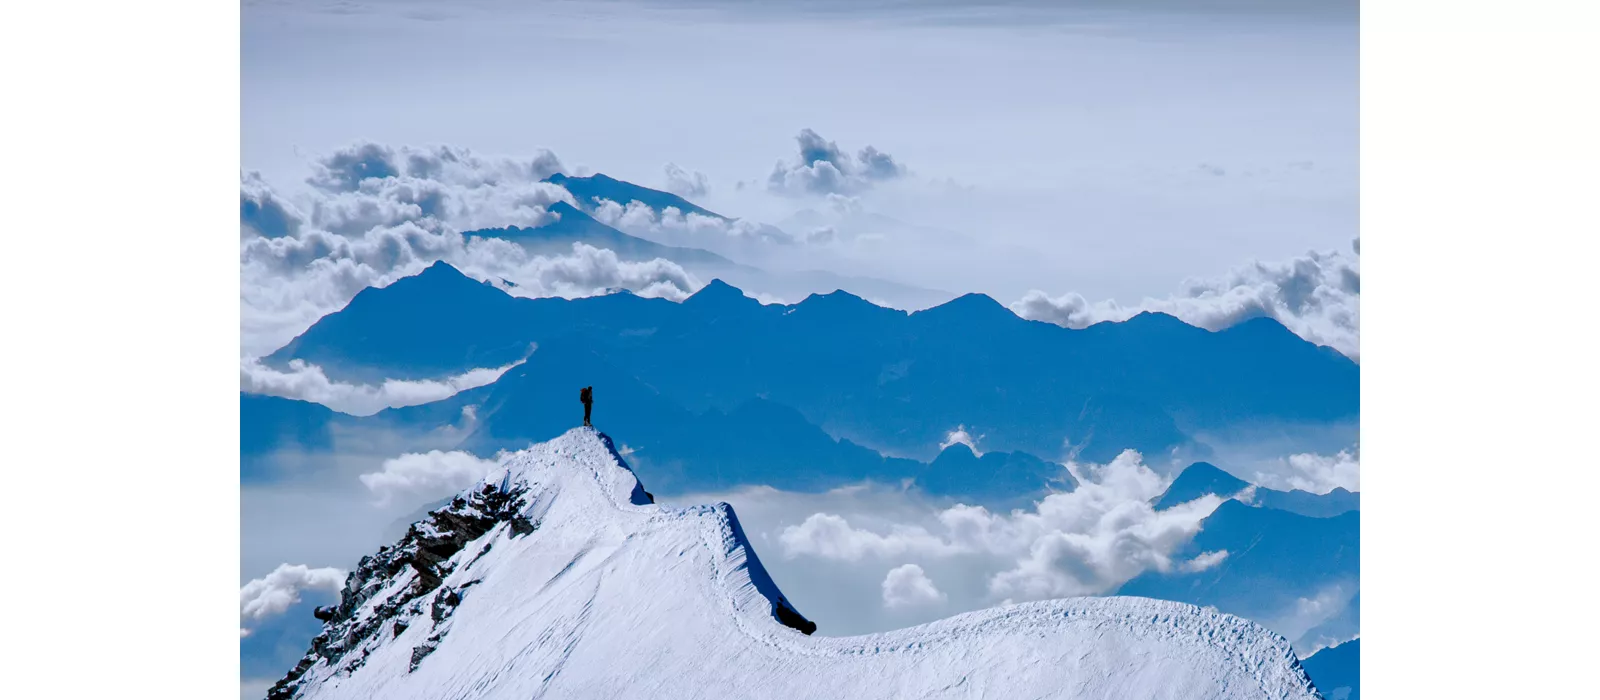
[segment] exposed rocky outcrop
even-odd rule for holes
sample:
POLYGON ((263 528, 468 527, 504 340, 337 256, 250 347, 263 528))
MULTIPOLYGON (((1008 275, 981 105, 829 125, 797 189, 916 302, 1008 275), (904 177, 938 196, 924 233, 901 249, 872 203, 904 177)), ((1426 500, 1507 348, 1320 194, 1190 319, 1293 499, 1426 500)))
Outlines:
MULTIPOLYGON (((292 699, 305 672, 322 662, 349 672, 359 668, 374 645, 402 634, 420 618, 434 628, 427 640, 412 651, 412 670, 434 649, 449 629, 449 617, 473 583, 454 588, 440 586, 455 569, 451 561, 457 554, 503 524, 512 538, 533 533, 539 525, 520 513, 526 508, 526 490, 504 481, 458 497, 411 526, 399 542, 362 559, 347 578, 338 605, 319 607, 312 614, 326 623, 323 631, 313 639, 309 653, 282 679, 269 690, 268 700, 292 699)), ((492 546, 492 541, 483 541, 478 558, 492 546)), ((476 556, 463 566, 470 568, 476 556)))
POLYGON ((352 580, 348 596, 377 591, 352 610, 342 600, 302 669, 276 692, 301 700, 497 700, 501 698, 572 698, 721 700, 732 697, 789 700, 970 695, 1098 700, 1144 699, 1312 700, 1320 698, 1287 640, 1248 620, 1182 603, 1130 597, 1074 598, 999 606, 897 631, 831 638, 807 624, 766 571, 732 507, 725 503, 679 507, 651 505, 634 474, 605 437, 590 428, 577 428, 507 459, 498 471, 362 568, 397 572, 387 581, 352 580), (513 485, 527 491, 503 509, 491 503, 513 485), (532 533, 515 537, 511 521, 527 517, 532 533), (414 562, 441 581, 429 591, 414 562), (422 555, 448 556, 434 566, 422 555))

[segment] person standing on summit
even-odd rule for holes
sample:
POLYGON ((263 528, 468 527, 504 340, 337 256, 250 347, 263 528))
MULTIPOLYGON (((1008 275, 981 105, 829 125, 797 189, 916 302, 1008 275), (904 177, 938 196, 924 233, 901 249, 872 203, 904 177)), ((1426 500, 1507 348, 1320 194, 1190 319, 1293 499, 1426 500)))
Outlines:
POLYGON ((593 399, 592 390, 592 386, 588 387, 584 387, 580 392, 580 399, 584 406, 584 419, 583 424, 586 428, 591 426, 591 415, 593 399))

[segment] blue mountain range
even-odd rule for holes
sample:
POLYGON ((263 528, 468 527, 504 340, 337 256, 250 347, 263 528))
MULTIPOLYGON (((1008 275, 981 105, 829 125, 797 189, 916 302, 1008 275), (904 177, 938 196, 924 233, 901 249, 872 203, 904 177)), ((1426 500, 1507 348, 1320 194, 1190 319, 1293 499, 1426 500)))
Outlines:
POLYGON ((251 483, 276 478, 289 463, 306 454, 330 451, 335 447, 335 427, 342 424, 356 424, 360 419, 333 411, 318 403, 240 392, 240 433, 241 483, 251 483))
MULTIPOLYGON (((322 366, 334 378, 358 381, 434 378, 528 359, 500 382, 542 381, 551 397, 595 385, 598 421, 644 411, 729 412, 756 398, 791 407, 828 434, 888 454, 931 461, 947 432, 962 424, 985 436, 985 449, 1055 456, 1070 446, 1080 460, 1106 461, 1127 447, 1161 455, 1189 440, 1179 425, 1212 430, 1252 421, 1317 422, 1353 419, 1358 413, 1359 369, 1349 358, 1304 341, 1271 319, 1254 319, 1217 333, 1200 329, 1152 312, 1079 330, 1021 319, 993 299, 973 293, 916 314, 880 307, 843 291, 809 297, 794 305, 763 305, 716 280, 680 304, 623 293, 578 299, 521 299, 436 262, 421 274, 361 293, 265 360, 270 364, 299 359, 322 366)), ((474 445, 548 437, 573 424, 571 397, 533 413, 501 412, 499 403, 486 406, 474 445)))
POLYGON ((557 202, 549 207, 549 211, 559 217, 556 221, 536 228, 505 227, 464 232, 464 237, 497 238, 520 244, 531 253, 549 255, 570 254, 573 243, 583 243, 594 247, 612 250, 621 260, 642 261, 664 258, 684 265, 709 265, 724 268, 737 267, 734 262, 720 255, 701 249, 664 245, 624 233, 595 219, 587 213, 564 202, 557 202))
POLYGON ((332 378, 355 382, 378 383, 386 379, 442 378, 475 367, 496 367, 510 364, 527 355, 532 341, 522 324, 538 301, 513 297, 487 283, 474 280, 446 264, 436 263, 419 275, 400 279, 385 287, 370 287, 359 292, 342 310, 326 317, 262 361, 283 366, 295 358, 321 366, 332 378))
POLYGON ((593 210, 600 200, 609 200, 625 206, 631 202, 637 201, 650 207, 659 213, 669 208, 675 208, 685 215, 696 214, 722 220, 728 218, 690 202, 677 195, 641 186, 597 173, 591 176, 575 177, 558 173, 548 177, 545 181, 565 187, 584 210, 593 210))
MULTIPOLYGON (((1297 610, 1302 604, 1335 590, 1355 599, 1359 590, 1360 538, 1360 510, 1352 510, 1330 517, 1316 517, 1227 499, 1201 523, 1200 533, 1174 555, 1184 561, 1206 552, 1228 552, 1221 562, 1201 571, 1149 571, 1123 585, 1117 593, 1207 605, 1271 625, 1273 620, 1297 610)), ((1358 615, 1358 602, 1350 601, 1337 614, 1348 616, 1358 615)), ((1194 495, 1193 480, 1188 484, 1174 483, 1172 487, 1194 495)), ((1214 467, 1203 465, 1206 478, 1214 467)), ((1181 494, 1170 500, 1163 497, 1162 502, 1182 500, 1181 494)))
MULTIPOLYGON (((1209 463, 1197 461, 1179 474, 1155 505, 1156 510, 1162 510, 1209 494, 1231 499, 1252 485, 1209 463)), ((1315 494, 1301 490, 1285 491, 1256 487, 1251 502, 1257 505, 1311 517, 1330 517, 1359 509, 1360 495, 1338 487, 1326 494, 1315 494)))
POLYGON ((1302 666, 1326 700, 1359 700, 1359 679, 1360 659, 1359 638, 1339 645, 1321 650, 1302 661, 1302 666))
MULTIPOLYGON (((1056 459, 1108 460, 1127 447, 1158 456, 1192 442, 1186 430, 1260 421, 1337 421, 1356 417, 1360 369, 1346 357, 1304 341, 1267 318, 1211 333, 1158 313, 1076 330, 1021 319, 986 295, 966 295, 916 314, 879 306, 844 291, 813 295, 794 305, 762 304, 718 280, 680 303, 622 293, 578 299, 522 299, 438 263, 415 276, 360 293, 343 309, 321 320, 265 361, 306 360, 344 379, 433 378, 522 361, 493 383, 432 403, 355 418, 306 402, 241 394, 243 480, 267 478, 260 465, 274 451, 327 449, 340 430, 367 427, 416 432, 463 425, 456 447, 484 456, 558 436, 580 419, 577 388, 595 386, 595 420, 618 438, 632 465, 658 494, 716 491, 757 483, 792 491, 818 491, 863 481, 905 486, 935 497, 1006 510, 1078 486, 1056 459), (980 438, 981 454, 961 443, 938 447, 958 424, 980 438)), ((1226 550, 1228 557, 1204 571, 1149 572, 1125 584, 1117 593, 1193 602, 1265 622, 1331 586, 1359 590, 1359 495, 1339 489, 1322 495, 1255 487, 1250 504, 1230 499, 1202 522, 1200 532, 1175 559, 1226 550)), ((1162 510, 1204 495, 1235 496, 1252 485, 1209 463, 1199 461, 1183 471, 1154 505, 1162 510)), ((1342 618, 1325 623, 1335 632, 1358 625, 1342 618)))

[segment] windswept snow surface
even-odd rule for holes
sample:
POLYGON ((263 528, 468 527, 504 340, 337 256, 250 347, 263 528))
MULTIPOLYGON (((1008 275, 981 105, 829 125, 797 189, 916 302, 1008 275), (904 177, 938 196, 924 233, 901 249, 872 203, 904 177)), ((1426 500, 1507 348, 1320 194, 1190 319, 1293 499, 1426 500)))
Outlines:
POLYGON ((808 636, 777 621, 779 592, 761 565, 727 503, 676 509, 653 504, 604 434, 581 427, 509 457, 504 466, 456 500, 456 507, 502 518, 438 565, 435 580, 414 566, 389 568, 380 576, 365 560, 349 584, 371 596, 334 617, 299 668, 274 689, 275 697, 418 700, 489 698, 976 698, 1317 698, 1286 640, 1244 619, 1184 604, 1138 598, 1076 598, 997 607, 903 630, 855 637, 808 636))

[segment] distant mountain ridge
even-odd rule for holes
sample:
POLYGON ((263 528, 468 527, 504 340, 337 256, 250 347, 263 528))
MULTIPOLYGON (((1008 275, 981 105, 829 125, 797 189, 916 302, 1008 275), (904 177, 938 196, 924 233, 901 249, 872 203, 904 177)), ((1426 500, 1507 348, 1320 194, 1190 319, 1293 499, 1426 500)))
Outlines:
MULTIPOLYGON (((674 210, 685 216, 698 215, 729 224, 737 219, 716 213, 676 195, 596 173, 582 178, 558 173, 545 180, 569 190, 580 212, 573 216, 570 205, 559 203, 551 208, 562 217, 559 222, 535 229, 524 229, 517 242, 537 253, 553 252, 557 246, 538 240, 542 237, 559 242, 561 253, 575 241, 615 250, 623 259, 642 260, 658 257, 678 263, 703 278, 720 276, 787 298, 822 289, 847 287, 912 308, 919 308, 949 299, 948 293, 890 280, 833 273, 819 270, 769 270, 742 263, 737 242, 722 234, 712 234, 702 246, 732 246, 721 254, 698 247, 677 247, 662 245, 622 232, 592 217, 606 201, 626 207, 636 202, 652 209, 659 218, 674 210)), ((758 224, 746 232, 756 240, 781 248, 794 244, 794 238, 782 230, 766 224, 758 224)), ((495 229, 487 229, 487 235, 502 237, 495 229)))
POLYGON ((477 281, 442 261, 429 266, 421 274, 402 278, 384 287, 370 287, 359 292, 341 311, 332 313, 262 361, 282 366, 295 357, 320 366, 334 376, 353 381, 378 382, 391 378, 441 378, 473 368, 505 366, 526 355, 532 341, 518 323, 533 300, 515 298, 488 283, 477 281), (406 368, 398 375, 391 372, 398 363, 406 368))
POLYGON ((609 200, 624 206, 634 201, 639 201, 659 213, 669 208, 675 208, 685 215, 696 214, 725 221, 730 219, 692 203, 678 195, 637 185, 633 183, 609 177, 601 173, 580 177, 559 173, 549 176, 545 181, 562 186, 576 198, 580 207, 591 212, 601 200, 609 200))
MULTIPOLYGON (((947 432, 962 424, 986 434, 989 449, 1055 456, 1068 444, 1087 461, 1106 461, 1126 447, 1162 455, 1188 440, 1178 423, 1210 429, 1248 421, 1352 420, 1359 412, 1359 367, 1346 358, 1308 343, 1271 320, 1251 321, 1244 330, 1206 331, 1156 313, 1077 330, 1019 318, 990 298, 973 294, 915 314, 879 307, 846 293, 815 295, 790 306, 758 304, 729 285, 713 282, 681 304, 624 293, 571 300, 514 298, 438 262, 418 276, 360 293, 346 308, 329 315, 266 360, 270 363, 301 359, 321 366, 333 377, 372 380, 437 378, 484 366, 505 366, 537 346, 522 369, 527 373, 557 359, 543 350, 561 345, 583 349, 604 360, 604 371, 580 380, 596 387, 598 421, 623 403, 607 386, 637 382, 686 411, 729 410, 759 396, 790 407, 832 435, 891 454, 930 460, 947 432)), ((569 408, 554 408, 537 432, 547 437, 567 426, 569 408)), ((479 431, 507 431, 490 406, 479 431)), ((549 381, 581 381, 552 367, 549 381)))
POLYGON ((687 265, 712 265, 732 267, 737 264, 720 255, 702 249, 668 246, 624 233, 595 219, 589 214, 564 202, 557 202, 549 207, 549 211, 559 217, 555 222, 534 228, 509 227, 468 231, 462 235, 484 238, 496 238, 517 243, 534 254, 557 255, 570 253, 572 244, 583 243, 594 247, 612 250, 621 260, 644 261, 661 258, 687 265))
POLYGON ((1249 501, 1254 504, 1316 518, 1332 517, 1361 508, 1359 494, 1338 487, 1325 494, 1316 494, 1301 490, 1283 491, 1256 486, 1206 462, 1196 462, 1182 471, 1154 505, 1158 511, 1210 494, 1232 499, 1251 488, 1249 501))
POLYGON ((1189 543, 1174 553, 1174 560, 1186 560, 1208 552, 1228 552, 1219 563, 1199 571, 1149 571, 1123 585, 1116 594, 1157 598, 1214 606, 1223 611, 1274 625, 1276 620, 1294 615, 1312 601, 1337 615, 1358 616, 1359 605, 1350 601, 1359 594, 1360 566, 1360 512, 1354 509, 1332 517, 1314 517, 1228 499, 1200 524, 1200 531, 1189 543))
POLYGON ((335 430, 338 425, 356 423, 358 419, 331 410, 320 404, 299 400, 240 392, 240 470, 241 484, 267 480, 277 476, 273 467, 283 466, 281 451, 288 450, 299 453, 312 453, 329 451, 335 447, 335 430))
POLYGON ((1359 637, 1339 645, 1321 650, 1302 660, 1302 667, 1319 689, 1326 700, 1359 700, 1360 660, 1359 637))

